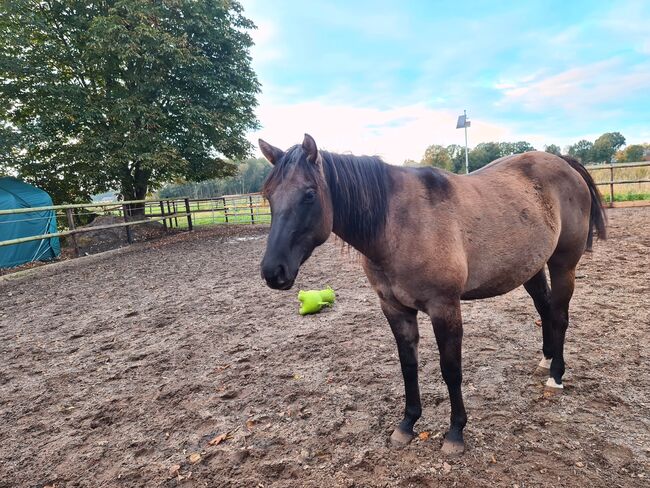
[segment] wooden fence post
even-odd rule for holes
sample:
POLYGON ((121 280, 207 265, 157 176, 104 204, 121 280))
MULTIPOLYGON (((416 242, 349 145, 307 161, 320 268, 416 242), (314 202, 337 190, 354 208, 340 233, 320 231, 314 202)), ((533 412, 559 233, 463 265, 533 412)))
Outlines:
MULTIPOLYGON (((73 213, 73 209, 69 208, 66 209, 66 213, 68 224, 69 229, 74 232, 75 226, 73 213)), ((73 244, 74 252, 75 257, 79 257, 79 249, 75 234, 71 234, 70 236, 73 244)))
POLYGON ((190 207, 189 198, 185 198, 184 200, 185 204, 185 207, 187 215, 188 226, 188 230, 191 231, 193 230, 192 216, 191 214, 190 207))
POLYGON ((251 217, 251 224, 253 224, 255 223, 254 216, 253 206, 252 195, 249 195, 249 201, 251 217))
POLYGON ((225 223, 228 223, 228 209, 226 205, 226 201, 225 197, 222 197, 224 207, 224 211, 225 223))
MULTIPOLYGON (((130 227, 131 226, 127 225, 125 227, 128 245, 133 243, 133 239, 130 227)), ((125 224, 127 222, 127 218, 130 217, 130 212, 128 209, 127 205, 124 204, 122 207, 123 207, 123 212, 125 224)))
MULTIPOLYGON (((170 205, 170 200, 167 200, 167 212, 168 214, 172 214, 172 213, 170 205)), ((173 226, 172 218, 169 218, 169 227, 172 228, 173 226)))
MULTIPOLYGON (((165 216, 165 212, 164 205, 162 201, 158 202, 160 203, 161 217, 164 217, 165 216)), ((166 219, 162 218, 162 222, 166 231, 168 230, 166 219)))
POLYGON ((614 168, 612 163, 610 166, 610 207, 613 207, 614 205, 614 168))

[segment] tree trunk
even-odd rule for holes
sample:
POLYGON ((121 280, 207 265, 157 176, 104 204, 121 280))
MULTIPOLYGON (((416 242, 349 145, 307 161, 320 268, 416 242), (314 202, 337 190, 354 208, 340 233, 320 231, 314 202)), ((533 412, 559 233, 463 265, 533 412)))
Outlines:
MULTIPOLYGON (((141 169, 140 163, 136 162, 132 168, 125 167, 124 176, 122 180, 122 196, 125 201, 140 200, 145 200, 147 193, 150 172, 141 169)), ((126 204, 128 215, 131 219, 138 220, 144 219, 145 213, 145 204, 141 203, 135 203, 133 204, 126 204)))

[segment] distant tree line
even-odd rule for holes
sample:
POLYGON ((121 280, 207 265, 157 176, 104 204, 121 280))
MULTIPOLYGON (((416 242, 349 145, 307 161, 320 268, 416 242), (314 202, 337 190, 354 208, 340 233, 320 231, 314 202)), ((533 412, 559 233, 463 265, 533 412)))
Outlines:
POLYGON ((251 193, 260 191, 263 183, 272 168, 272 167, 265 158, 256 159, 252 158, 237 163, 236 171, 236 175, 226 178, 220 178, 210 179, 198 182, 189 182, 180 180, 165 186, 159 190, 158 194, 159 198, 176 198, 180 197, 201 198, 207 198, 231 194, 251 193))
MULTIPOLYGON (((263 158, 252 158, 235 163, 236 175, 225 178, 208 179, 200 182, 193 182, 180 179, 166 185, 159 190, 158 198, 176 198, 180 197, 205 198, 234 194, 257 192, 261 190, 264 180, 273 167, 263 158)), ((569 154, 584 163, 606 163, 614 160, 618 162, 627 162, 643 160, 650 151, 650 144, 637 144, 624 147, 625 139, 619 132, 604 134, 594 141, 581 140, 569 146, 562 152, 560 146, 554 144, 544 145, 544 151, 558 155, 569 154)), ((434 144, 426 149, 421 161, 407 160, 403 163, 408 166, 433 166, 457 173, 465 173, 465 160, 464 147, 456 144, 445 146, 434 144)), ((536 150, 533 145, 525 141, 516 142, 494 142, 480 143, 469 151, 469 164, 471 172, 501 157, 536 150)))
MULTIPOLYGON (((602 135, 593 142, 586 140, 581 140, 565 148, 565 153, 580 160, 584 164, 602 164, 612 162, 629 162, 643 160, 650 152, 650 144, 636 144, 625 147, 625 138, 620 132, 610 132, 602 135)), ((465 147, 455 144, 445 146, 434 144, 426 149, 421 161, 407 160, 403 163, 407 166, 431 166, 441 168, 456 173, 465 173, 465 147)), ((476 170, 501 157, 536 150, 531 144, 525 141, 516 142, 494 142, 480 143, 469 151, 468 158, 470 172, 476 170)), ((544 147, 544 151, 558 155, 562 154, 561 148, 553 143, 544 147)))

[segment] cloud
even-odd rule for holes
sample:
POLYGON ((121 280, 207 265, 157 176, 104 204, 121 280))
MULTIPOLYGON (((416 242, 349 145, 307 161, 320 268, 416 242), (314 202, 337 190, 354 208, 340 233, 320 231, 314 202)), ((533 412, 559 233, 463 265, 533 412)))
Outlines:
MULTIPOLYGON (((257 111, 263 129, 250 134, 249 138, 257 147, 257 138, 263 138, 268 142, 283 149, 300 142, 305 132, 310 133, 321 148, 337 152, 350 152, 356 154, 369 154, 382 156, 386 162, 400 164, 407 159, 420 160, 426 148, 432 144, 455 144, 464 145, 464 131, 455 128, 459 112, 433 109, 422 104, 403 106, 386 109, 330 104, 325 99, 297 104, 262 103, 257 111)), ((480 142, 527 140, 541 149, 546 142, 542 136, 534 134, 516 134, 505 126, 487 121, 474 120, 469 131, 469 145, 473 146, 480 142)))
POLYGON ((626 65, 621 59, 614 58, 573 68, 551 75, 513 81, 496 83, 494 88, 501 91, 502 97, 497 105, 516 105, 533 112, 546 112, 551 109, 560 109, 568 111, 590 112, 594 110, 602 110, 602 105, 611 105, 640 92, 645 93, 650 83, 650 63, 641 63, 631 66, 626 65))

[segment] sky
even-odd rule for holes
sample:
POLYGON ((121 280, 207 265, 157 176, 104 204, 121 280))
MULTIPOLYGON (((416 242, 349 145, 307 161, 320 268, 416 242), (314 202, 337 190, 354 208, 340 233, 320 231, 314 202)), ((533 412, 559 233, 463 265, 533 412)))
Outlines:
POLYGON ((629 143, 650 142, 650 1, 495 1, 374 0, 241 0, 245 15, 259 27, 251 33, 255 43, 250 53, 262 88, 256 113, 262 127, 248 136, 256 146, 258 137, 284 149, 301 142, 305 131, 313 136, 320 148, 338 152, 378 155, 397 165, 410 158, 419 161, 430 144, 464 144, 464 131, 455 129, 457 117, 466 109, 472 125, 468 130, 470 148, 481 142, 526 140, 542 151, 546 143, 565 147, 581 139, 593 140, 605 132, 620 131, 629 143))

